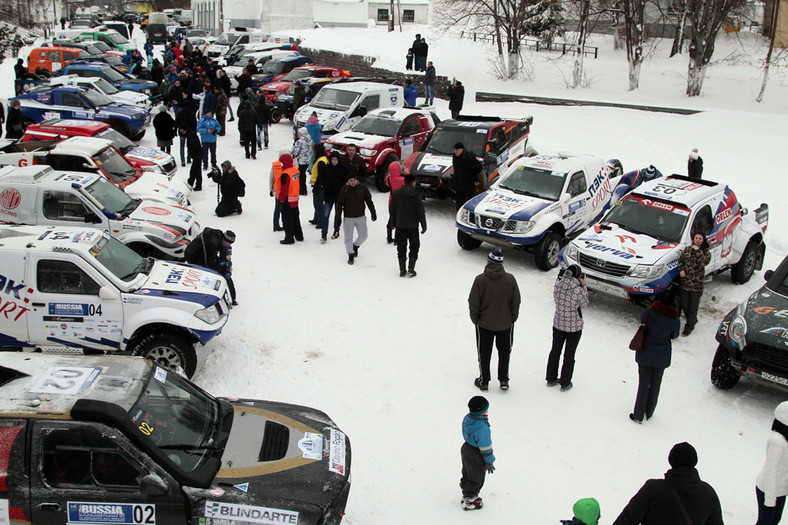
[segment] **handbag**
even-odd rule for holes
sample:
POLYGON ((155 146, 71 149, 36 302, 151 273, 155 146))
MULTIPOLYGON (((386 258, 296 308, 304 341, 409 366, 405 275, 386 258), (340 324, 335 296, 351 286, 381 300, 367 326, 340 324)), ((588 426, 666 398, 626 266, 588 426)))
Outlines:
POLYGON ((634 351, 642 350, 644 339, 646 322, 651 309, 649 308, 646 313, 637 330, 631 340, 629 344, 629 348, 634 351))

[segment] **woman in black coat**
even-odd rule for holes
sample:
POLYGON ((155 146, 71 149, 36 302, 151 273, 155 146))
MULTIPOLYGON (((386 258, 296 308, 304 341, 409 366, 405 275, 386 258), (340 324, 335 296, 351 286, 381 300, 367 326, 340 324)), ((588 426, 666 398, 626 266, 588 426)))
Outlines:
POLYGON ((642 423, 644 415, 646 419, 651 419, 657 403, 664 371, 671 363, 672 346, 671 341, 679 336, 680 330, 679 312, 676 303, 676 298, 674 294, 667 293, 654 301, 652 305, 641 314, 641 321, 645 323, 645 331, 642 349, 635 352, 635 358, 638 365, 639 382, 634 411, 629 415, 630 419, 638 423, 642 423))
POLYGON ((176 133, 176 125, 175 121, 169 113, 166 106, 163 104, 159 106, 159 111, 153 120, 153 127, 154 127, 157 140, 157 146, 163 151, 169 154, 171 150, 172 143, 176 133))

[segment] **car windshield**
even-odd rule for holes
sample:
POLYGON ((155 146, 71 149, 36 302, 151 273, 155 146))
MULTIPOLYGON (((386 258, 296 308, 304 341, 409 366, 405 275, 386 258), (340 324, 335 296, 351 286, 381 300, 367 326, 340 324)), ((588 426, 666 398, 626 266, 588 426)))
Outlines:
POLYGON ((671 204, 632 196, 628 196, 615 205, 603 220, 603 222, 613 223, 633 233, 648 235, 656 239, 667 242, 680 242, 690 214, 688 209, 671 204))
POLYGON ((223 33, 215 42, 216 46, 217 45, 231 46, 239 39, 240 35, 239 33, 223 33))
POLYGON ((88 50, 93 54, 95 52, 91 51, 91 47, 96 48, 102 52, 102 53, 112 49, 109 45, 103 42, 95 42, 88 46, 88 50))
POLYGON ((277 60, 268 60, 262 68, 262 72, 265 73, 277 75, 280 74, 284 71, 285 63, 281 61, 277 60))
POLYGON ((477 133, 475 128, 464 129, 460 129, 456 128, 436 128, 427 144, 425 151, 429 153, 433 153, 443 155, 453 155, 454 146, 457 142, 461 142, 465 147, 466 151, 470 151, 477 157, 482 157, 486 143, 486 129, 484 133, 477 133))
POLYGON ((390 137, 395 137, 403 121, 383 117, 366 115, 350 129, 355 132, 390 137))
POLYGON ((82 28, 89 28, 93 26, 89 20, 81 19, 76 19, 78 20, 74 20, 70 23, 70 27, 71 29, 82 28))
POLYGON ((85 90, 85 95, 92 104, 97 107, 105 106, 111 104, 112 100, 104 94, 92 87, 85 90))
POLYGON ((185 472, 192 472, 201 466, 212 454, 214 447, 214 436, 219 427, 219 405, 217 400, 200 391, 177 374, 154 365, 145 389, 129 412, 129 416, 134 425, 180 469, 185 472))
POLYGON ((128 78, 121 73, 113 68, 104 68, 102 71, 110 82, 121 82, 128 78))
POLYGON ((209 32, 207 30, 199 29, 193 29, 191 30, 187 30, 186 32, 186 36, 187 38, 192 37, 205 37, 209 36, 209 32))
POLYGON ((334 109, 342 111, 347 111, 360 96, 360 93, 356 92, 337 89, 326 88, 321 90, 313 99, 310 105, 314 107, 326 109, 334 109))
POLYGON ((114 55, 104 55, 103 60, 104 61, 109 64, 118 67, 118 66, 122 67, 126 67, 123 63, 121 58, 114 55))
POLYGON ((114 183, 118 184, 129 180, 135 177, 136 171, 134 167, 130 165, 120 153, 112 147, 109 146, 93 157, 93 160, 106 174, 114 183))
POLYGON ((90 254, 94 256, 97 261, 118 278, 124 281, 131 281, 140 273, 147 273, 150 269, 150 265, 146 263, 146 260, 121 242, 105 233, 102 237, 90 250, 90 254))
POLYGON ((97 134, 96 136, 102 138, 112 141, 113 145, 124 154, 131 149, 136 146, 132 141, 112 128, 106 130, 97 134))
POLYGON ((116 94, 119 90, 114 86, 103 78, 99 78, 95 85, 106 95, 111 95, 116 94))
POLYGON ((557 201, 561 194, 566 176, 566 173, 553 172, 553 170, 523 166, 519 166, 505 175, 499 184, 499 188, 508 189, 518 194, 531 196, 547 200, 557 201))
POLYGON ((98 178, 97 180, 85 188, 88 194, 92 196, 97 202, 100 207, 105 209, 110 212, 122 215, 122 216, 131 211, 126 208, 136 201, 106 179, 102 178, 98 178))
POLYGON ((121 34, 117 33, 107 33, 106 35, 109 40, 116 44, 125 44, 129 43, 129 40, 122 36, 121 34))
POLYGON ((306 70, 292 69, 286 76, 281 79, 284 81, 293 81, 298 80, 312 76, 312 71, 306 70))

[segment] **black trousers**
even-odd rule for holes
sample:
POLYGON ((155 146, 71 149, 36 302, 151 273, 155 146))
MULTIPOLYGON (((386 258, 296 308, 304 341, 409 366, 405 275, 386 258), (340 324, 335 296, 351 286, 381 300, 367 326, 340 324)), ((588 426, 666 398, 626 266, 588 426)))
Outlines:
POLYGON ((201 162, 201 158, 193 158, 191 164, 189 176, 187 183, 192 186, 195 191, 200 191, 202 188, 202 177, 201 162))
POLYGON ((481 382, 485 384, 489 383, 491 378, 490 369, 493 341, 494 339, 498 353, 498 381, 509 381, 509 364, 510 356, 513 340, 513 326, 501 331, 494 331, 488 330, 476 325, 476 340, 481 382))
POLYGON ((478 495, 484 484, 486 474, 485 467, 485 461, 479 449, 466 442, 464 442, 461 448, 462 472, 462 476, 460 482, 460 487, 464 497, 474 498, 478 495))
POLYGON ((227 274, 229 275, 224 275, 224 277, 227 283, 231 298, 231 299, 234 303, 236 300, 236 291, 233 279, 231 274, 227 274))
POLYGON ((564 332, 553 327, 552 347, 549 355, 546 373, 546 381, 551 382, 558 380, 558 369, 562 351, 565 345, 563 364, 561 370, 560 383, 562 387, 568 386, 571 382, 575 363, 575 353, 583 331, 571 332, 564 332))
POLYGON ((396 228, 395 233, 395 237, 400 271, 404 271, 406 266, 406 252, 408 249, 408 245, 410 245, 408 256, 408 269, 413 270, 417 261, 420 245, 420 238, 418 228, 396 228))
POLYGON ((283 226, 285 233, 285 241, 292 242, 295 240, 304 241, 303 233, 300 222, 300 216, 298 207, 291 207, 289 203, 283 203, 281 208, 283 226))
POLYGON ((218 204, 215 210, 215 214, 220 217, 231 215, 235 213, 239 213, 243 210, 240 202, 237 197, 228 198, 223 195, 221 200, 218 204))
POLYGON ((458 211, 465 203, 476 195, 475 191, 471 191, 455 190, 455 210, 458 211))
POLYGON ((690 291, 682 289, 680 292, 681 302, 681 306, 686 318, 685 330, 693 331, 698 319, 697 317, 698 313, 700 299, 702 295, 702 291, 690 291))
POLYGON ((656 407, 665 368, 658 368, 642 365, 638 365, 638 369, 639 381, 635 405, 633 413, 635 418, 642 421, 644 414, 647 419, 652 417, 656 407))
POLYGON ((756 496, 758 504, 758 519, 756 525, 776 525, 780 522, 786 500, 786 496, 782 496, 777 498, 775 507, 767 507, 764 505, 765 495, 756 485, 756 496))
POLYGON ((298 167, 300 175, 300 186, 299 191, 300 195, 307 195, 307 187, 309 183, 307 179, 307 171, 308 165, 302 165, 300 163, 298 167))

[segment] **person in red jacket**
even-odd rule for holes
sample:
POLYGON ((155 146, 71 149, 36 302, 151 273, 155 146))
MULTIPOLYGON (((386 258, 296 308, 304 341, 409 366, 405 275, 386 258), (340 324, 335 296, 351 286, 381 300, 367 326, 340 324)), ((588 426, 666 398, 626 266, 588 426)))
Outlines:
POLYGON ((390 190, 388 205, 389 209, 389 219, 386 227, 387 229, 387 243, 390 244, 394 242, 394 239, 392 235, 393 227, 393 222, 390 210, 393 194, 404 185, 404 177, 402 174, 402 169, 400 163, 395 161, 390 163, 388 167, 388 173, 385 178, 386 184, 390 190))
POLYGON ((279 244, 294 244, 295 240, 300 241, 304 240, 303 233, 300 222, 298 206, 300 186, 300 172, 293 164, 293 157, 286 153, 280 156, 279 161, 282 167, 279 189, 277 196, 277 200, 280 204, 282 215, 282 219, 285 232, 285 239, 281 240, 279 244))

